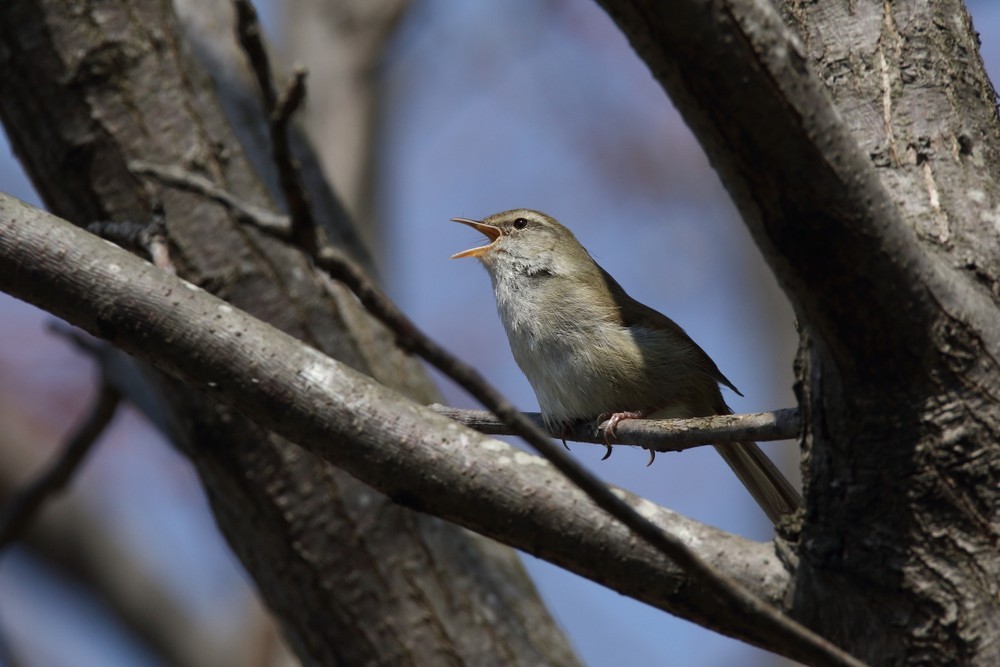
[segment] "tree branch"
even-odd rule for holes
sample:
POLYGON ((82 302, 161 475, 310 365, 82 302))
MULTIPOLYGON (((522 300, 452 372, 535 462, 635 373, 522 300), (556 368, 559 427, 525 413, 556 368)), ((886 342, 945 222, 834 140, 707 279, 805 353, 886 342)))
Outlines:
POLYGON ((304 186, 298 163, 292 152, 289 128, 292 116, 304 99, 306 92, 304 67, 296 66, 292 80, 280 95, 274 86, 268 53, 262 38, 262 33, 254 7, 249 0, 235 0, 238 37, 257 82, 268 124, 272 160, 278 174, 282 192, 288 207, 291 224, 290 232, 295 244, 311 255, 315 253, 317 224, 308 193, 304 186))
MULTIPOLYGON (((0 195, 0 287, 41 306, 206 391, 214 399, 231 403, 266 426, 305 446, 396 499, 507 541, 662 607, 748 641, 814 664, 852 664, 780 638, 760 618, 690 582, 678 586, 676 571, 646 547, 636 545, 618 523, 609 522, 547 466, 500 443, 469 449, 479 437, 407 400, 193 286, 183 282, 40 211, 0 195), (619 571, 616 553, 631 566, 619 571), (636 569, 644 570, 640 582, 634 579, 636 569), (63 268, 61 273, 51 271, 54 262, 63 268), (647 563, 638 569, 637 555, 647 563)), ((726 559, 728 576, 738 577, 774 603, 782 589, 768 549, 704 528, 621 492, 616 492, 662 527, 673 527, 704 555, 726 559), (732 559, 747 554, 747 561, 735 564, 732 559)))
POLYGON ((833 104, 822 80, 810 68, 804 44, 784 23, 770 2, 683 0, 667 7, 654 0, 602 0, 601 4, 618 23, 683 114, 727 186, 750 229, 800 316, 819 335, 840 370, 861 381, 871 368, 891 365, 898 370, 891 378, 904 396, 925 371, 919 360, 927 348, 927 331, 939 320, 941 304, 949 304, 968 315, 994 357, 1000 358, 1000 314, 984 293, 969 289, 969 280, 959 280, 952 269, 923 249, 912 226, 906 224, 892 195, 833 104), (844 299, 843 294, 866 294, 865 299, 844 299), (740 113, 734 113, 728 102, 738 100, 740 113), (909 326, 897 326, 902 316, 909 326))
POLYGON ((122 400, 122 394, 104 377, 97 395, 86 417, 69 439, 55 461, 26 487, 8 501, 0 514, 0 550, 17 538, 30 523, 47 499, 61 491, 71 479, 113 419, 122 400))
MULTIPOLYGON (((815 660, 849 665, 852 658, 782 613, 768 602, 757 597, 740 583, 701 559, 681 540, 652 523, 610 491, 597 477, 546 438, 544 432, 483 379, 479 373, 447 352, 416 327, 349 258, 332 246, 322 244, 315 236, 318 230, 310 219, 298 221, 290 220, 292 232, 300 239, 305 230, 312 230, 313 239, 301 243, 317 264, 335 279, 345 284, 367 310, 397 335, 399 344, 438 368, 488 408, 602 508, 676 563, 696 581, 719 597, 755 616, 774 633, 804 651, 815 653, 815 660)), ((155 174, 155 169, 144 163, 145 170, 155 174)))
MULTIPOLYGON (((762 441, 792 439, 798 437, 801 426, 798 410, 793 407, 770 412, 735 415, 722 415, 685 419, 648 419, 623 421, 616 428, 616 435, 607 434, 603 424, 595 427, 592 423, 579 423, 567 431, 548 431, 550 437, 604 446, 606 442, 636 446, 661 452, 678 452, 704 445, 742 442, 747 440, 762 441)), ((457 409, 439 405, 431 405, 434 411, 484 434, 499 435, 516 435, 506 424, 487 411, 457 409)), ((539 413, 524 413, 539 428, 546 428, 539 413)))

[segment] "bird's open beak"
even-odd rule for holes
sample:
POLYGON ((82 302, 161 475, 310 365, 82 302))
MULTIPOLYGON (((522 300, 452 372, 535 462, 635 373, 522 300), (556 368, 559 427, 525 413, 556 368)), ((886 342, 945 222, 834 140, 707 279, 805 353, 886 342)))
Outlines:
POLYGON ((464 218, 452 218, 452 221, 464 224, 474 228, 485 235, 489 239, 489 243, 485 245, 469 249, 452 255, 452 259, 468 257, 479 257, 488 251, 496 240, 500 238, 501 232, 499 228, 482 222, 464 218))

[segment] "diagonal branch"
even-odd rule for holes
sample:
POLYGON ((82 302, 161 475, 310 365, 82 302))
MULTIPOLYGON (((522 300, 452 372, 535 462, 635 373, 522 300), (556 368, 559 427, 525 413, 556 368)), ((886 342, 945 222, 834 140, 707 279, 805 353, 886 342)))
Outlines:
MULTIPOLYGON (((400 502, 445 515, 461 516, 474 530, 501 529, 493 512, 501 508, 483 506, 484 498, 505 498, 519 508, 526 495, 577 505, 584 498, 533 457, 499 449, 491 475, 478 474, 479 457, 470 455, 470 432, 419 406, 216 298, 45 213, 0 194, 0 288, 48 310, 207 392, 212 398, 230 404, 265 427, 303 445, 400 502), (544 475, 547 480, 531 480, 530 473, 544 475), (450 467, 454 476, 446 478, 444 470, 450 467)), ((682 587, 686 595, 697 589, 702 593, 684 599, 701 613, 677 605, 674 612, 716 624, 725 619, 723 631, 812 664, 860 664, 818 638, 775 631, 773 614, 748 611, 745 601, 720 592, 716 579, 694 578, 682 587)), ((609 564, 600 550, 585 554, 580 547, 581 533, 572 533, 558 562, 567 566, 589 557, 597 570, 609 564)), ((504 514, 507 531, 517 530, 526 513, 509 508, 504 514)), ((623 529, 598 513, 592 530, 599 533, 623 529)), ((720 569, 701 560, 683 541, 684 553, 696 561, 696 567, 720 569)), ((662 515, 646 501, 633 500, 649 517, 662 515)), ((630 512, 635 511, 620 492, 606 491, 630 512)), ((655 532, 655 540, 664 535, 661 523, 643 519, 655 532)), ((521 535, 530 548, 540 535, 521 535)), ((667 565, 650 553, 662 572, 667 565)), ((721 576, 736 582, 733 571, 721 576)), ((753 595, 749 604, 765 604, 753 595)), ((636 547, 623 533, 622 542, 636 547)), ((732 590, 747 591, 743 583, 732 590)))
POLYGON ((294 243, 311 256, 318 266, 349 289, 372 315, 394 332, 401 347, 413 352, 445 374, 491 411, 603 509, 673 561, 693 579, 716 595, 757 618, 777 636, 815 655, 817 661, 832 664, 851 664, 852 658, 837 648, 699 557, 678 537, 663 530, 619 498, 595 475, 549 440, 544 432, 495 389, 474 369, 453 356, 420 330, 345 253, 323 242, 295 161, 289 149, 288 121, 304 94, 303 73, 299 72, 287 94, 279 99, 274 88, 266 49, 263 44, 255 10, 249 0, 236 0, 238 35, 258 80, 269 122, 272 153, 289 209, 291 233, 294 243))
MULTIPOLYGON (((400 502, 413 505, 524 548, 672 612, 785 655, 816 664, 852 664, 798 643, 788 643, 759 617, 679 574, 649 547, 637 545, 620 523, 609 521, 545 463, 496 442, 484 452, 477 435, 379 385, 224 302, 48 214, 0 194, 0 288, 48 310, 205 391, 213 399, 230 404, 268 428, 304 446, 400 502), (646 558, 646 566, 621 569, 611 554, 621 554, 621 563, 637 565, 637 558, 646 558), (568 532, 557 530, 564 513, 580 517, 569 522, 568 532)), ((658 528, 673 528, 715 564, 774 603, 780 603, 783 590, 773 551, 711 530, 621 492, 613 492, 654 519, 658 528)))
POLYGON ((122 399, 120 392, 109 382, 105 380, 86 417, 70 438, 56 460, 32 482, 10 500, 0 513, 0 549, 16 539, 29 524, 46 501, 64 488, 78 469, 112 420, 122 399))
MULTIPOLYGON (((406 316, 364 273, 355 263, 334 247, 321 244, 310 213, 309 220, 289 220, 293 236, 300 237, 305 229, 313 230, 313 239, 300 244, 312 257, 318 266, 348 287, 369 312, 396 334, 400 346, 416 354, 440 370, 484 405, 568 478, 599 506, 669 558, 709 591, 759 619, 777 637, 784 637, 787 642, 814 655, 819 664, 852 664, 852 658, 751 592, 740 583, 701 559, 677 536, 664 531, 618 497, 596 476, 549 440, 544 432, 488 383, 478 372, 443 349, 413 324, 406 316)), ((294 163, 278 166, 294 171, 294 163)), ((143 164, 145 170, 156 172, 147 164, 143 164)), ((262 86, 270 79, 262 79, 262 86)))

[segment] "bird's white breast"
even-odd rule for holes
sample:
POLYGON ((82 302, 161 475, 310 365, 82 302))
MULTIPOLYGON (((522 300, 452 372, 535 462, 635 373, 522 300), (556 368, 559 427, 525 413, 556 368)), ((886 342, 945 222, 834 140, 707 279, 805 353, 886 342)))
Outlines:
POLYGON ((641 357, 630 331, 603 318, 595 318, 593 304, 582 304, 572 291, 555 289, 548 281, 560 280, 552 276, 530 277, 521 275, 519 280, 493 281, 498 310, 505 327, 514 357, 535 392, 544 418, 551 423, 561 423, 576 419, 594 417, 618 404, 616 394, 629 370, 629 360, 641 357))

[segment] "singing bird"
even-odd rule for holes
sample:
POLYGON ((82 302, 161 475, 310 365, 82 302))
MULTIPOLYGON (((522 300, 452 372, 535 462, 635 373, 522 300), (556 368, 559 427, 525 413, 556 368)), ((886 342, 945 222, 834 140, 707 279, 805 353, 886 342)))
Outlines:
MULTIPOLYGON (((505 328, 514 358, 534 390, 546 425, 556 429, 580 420, 608 418, 611 433, 620 420, 638 418, 685 418, 733 413, 723 399, 720 384, 742 395, 711 359, 673 320, 630 297, 614 278, 595 262, 569 229, 548 215, 529 209, 513 209, 479 220, 453 218, 485 234, 489 243, 456 254, 452 258, 476 257, 490 274, 499 316, 505 328)), ((802 505, 800 495, 754 442, 714 446, 773 523, 802 505)))

